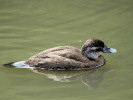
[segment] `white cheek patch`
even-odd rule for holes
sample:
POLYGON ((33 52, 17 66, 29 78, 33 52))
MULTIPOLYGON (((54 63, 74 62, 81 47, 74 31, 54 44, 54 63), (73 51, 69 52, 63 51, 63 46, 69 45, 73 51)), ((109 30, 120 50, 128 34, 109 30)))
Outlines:
POLYGON ((110 48, 110 52, 112 53, 116 53, 118 51, 116 49, 110 48))
POLYGON ((90 50, 95 50, 99 48, 97 47, 88 47, 86 51, 85 52, 86 57, 94 59, 98 58, 102 53, 103 52, 90 52, 90 50))
POLYGON ((100 47, 92 47, 88 49, 95 50, 99 48, 100 47))
POLYGON ((94 52, 87 54, 87 57, 90 58, 95 59, 99 57, 102 53, 103 52, 94 52))

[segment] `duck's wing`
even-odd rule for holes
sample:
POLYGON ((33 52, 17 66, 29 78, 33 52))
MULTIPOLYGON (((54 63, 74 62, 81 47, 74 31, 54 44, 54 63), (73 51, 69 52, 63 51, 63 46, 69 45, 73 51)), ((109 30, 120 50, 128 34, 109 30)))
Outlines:
POLYGON ((33 56, 26 61, 26 64, 33 66, 39 67, 47 69, 53 69, 57 70, 57 69, 61 70, 72 69, 78 69, 86 66, 90 66, 88 65, 89 59, 82 55, 80 50, 76 48, 69 46, 59 46, 61 47, 57 47, 46 50, 40 53, 35 55, 36 56, 33 56))

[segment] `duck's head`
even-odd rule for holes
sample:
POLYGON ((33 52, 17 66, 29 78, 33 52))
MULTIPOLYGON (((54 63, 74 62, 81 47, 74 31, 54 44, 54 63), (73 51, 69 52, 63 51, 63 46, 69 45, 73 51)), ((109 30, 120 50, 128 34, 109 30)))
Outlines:
POLYGON ((103 53, 115 53, 116 51, 116 49, 110 48, 104 44, 104 42, 98 39, 90 39, 86 41, 83 45, 83 46, 81 50, 82 54, 91 60, 95 60, 96 59, 103 53))

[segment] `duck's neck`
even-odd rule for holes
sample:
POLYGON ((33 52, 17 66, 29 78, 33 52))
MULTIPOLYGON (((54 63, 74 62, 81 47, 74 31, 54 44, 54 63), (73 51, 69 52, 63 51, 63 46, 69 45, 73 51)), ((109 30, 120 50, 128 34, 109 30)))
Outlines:
POLYGON ((101 54, 97 59, 93 60, 90 60, 89 64, 90 68, 96 68, 101 66, 105 64, 105 60, 103 56, 101 54))

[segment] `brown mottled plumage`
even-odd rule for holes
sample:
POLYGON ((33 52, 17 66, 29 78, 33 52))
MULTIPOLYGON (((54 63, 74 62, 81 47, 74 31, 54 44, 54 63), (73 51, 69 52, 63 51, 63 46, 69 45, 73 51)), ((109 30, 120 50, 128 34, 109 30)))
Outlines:
POLYGON ((52 48, 39 53, 29 58, 25 63, 31 66, 37 67, 38 68, 42 68, 50 70, 77 70, 90 69, 99 67, 105 64, 105 60, 104 57, 100 55, 100 52, 103 52, 104 47, 104 43, 100 40, 96 39, 88 39, 84 44, 81 50, 78 49, 74 47, 70 46, 61 46, 52 48))

